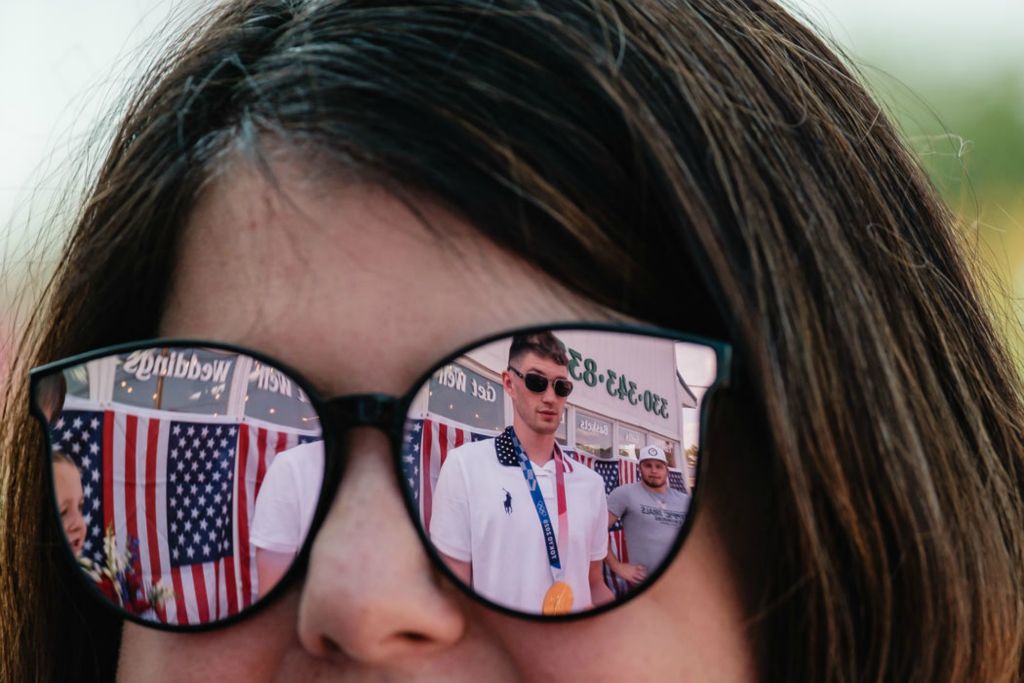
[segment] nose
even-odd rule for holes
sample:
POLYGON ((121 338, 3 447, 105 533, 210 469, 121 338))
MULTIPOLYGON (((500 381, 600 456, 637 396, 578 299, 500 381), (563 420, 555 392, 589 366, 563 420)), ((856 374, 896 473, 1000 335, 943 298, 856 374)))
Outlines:
POLYGON ((388 441, 379 430, 358 427, 349 433, 345 475, 335 498, 313 544, 300 602, 298 638, 308 653, 321 658, 347 658, 369 664, 398 663, 419 656, 429 656, 457 643, 465 630, 465 617, 450 589, 441 585, 409 520, 396 484, 388 441))
POLYGON ((83 514, 76 510, 69 523, 69 531, 75 533, 84 528, 85 522, 83 514))

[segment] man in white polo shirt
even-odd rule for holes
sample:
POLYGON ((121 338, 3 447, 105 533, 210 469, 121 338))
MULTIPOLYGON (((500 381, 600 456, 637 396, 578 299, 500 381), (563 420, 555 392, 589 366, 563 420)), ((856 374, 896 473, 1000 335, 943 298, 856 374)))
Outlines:
POLYGON ((613 596, 603 580, 602 565, 607 552, 607 507, 603 480, 595 472, 563 456, 554 439, 572 384, 567 376, 566 347, 550 332, 514 336, 502 382, 514 408, 513 424, 497 437, 468 444, 450 451, 436 484, 429 534, 432 542, 454 573, 480 595, 500 605, 523 612, 555 614, 582 610, 611 600, 613 596))

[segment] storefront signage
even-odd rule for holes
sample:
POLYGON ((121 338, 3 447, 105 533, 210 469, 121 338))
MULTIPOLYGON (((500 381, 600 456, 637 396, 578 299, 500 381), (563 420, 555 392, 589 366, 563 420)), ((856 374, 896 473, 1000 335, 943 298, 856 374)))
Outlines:
POLYGON ((665 419, 669 419, 668 399, 645 388, 638 387, 637 383, 629 379, 625 374, 610 368, 601 369, 593 358, 583 356, 579 351, 569 347, 570 361, 568 365, 568 372, 572 379, 582 382, 592 388, 602 383, 608 395, 635 406, 642 406, 645 411, 665 419))
POLYGON ((457 365, 449 364, 436 372, 434 378, 437 384, 469 394, 476 398, 493 404, 497 399, 498 391, 494 382, 480 381, 475 377, 467 377, 467 373, 457 365))
POLYGON ((428 412, 468 426, 498 431, 504 427, 504 392, 501 385, 457 363, 451 363, 436 371, 430 381, 428 405, 428 412))
POLYGON ((226 360, 201 361, 193 350, 190 357, 188 351, 168 351, 166 355, 155 355, 152 350, 132 352, 124 362, 122 370, 140 381, 148 381, 152 376, 226 383, 231 369, 232 361, 226 360))
MULTIPOLYGON (((256 388, 272 393, 277 393, 289 397, 293 397, 292 388, 292 381, 282 373, 273 368, 266 366, 258 366, 256 381, 256 388)), ((303 397, 300 391, 300 399, 303 397)))

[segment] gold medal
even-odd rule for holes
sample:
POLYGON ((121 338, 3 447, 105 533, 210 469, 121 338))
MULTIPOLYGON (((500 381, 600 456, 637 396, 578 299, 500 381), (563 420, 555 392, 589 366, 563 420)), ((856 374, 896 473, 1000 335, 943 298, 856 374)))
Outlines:
POLYGON ((546 615, 552 615, 567 614, 571 610, 573 602, 573 595, 571 587, 566 583, 562 581, 556 581, 549 588, 544 597, 542 611, 546 615))

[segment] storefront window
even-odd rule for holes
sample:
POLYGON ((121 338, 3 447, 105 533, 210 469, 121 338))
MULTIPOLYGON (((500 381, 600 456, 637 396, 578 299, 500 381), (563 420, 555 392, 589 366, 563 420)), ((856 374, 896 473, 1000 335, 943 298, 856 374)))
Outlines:
POLYGON ((501 385, 458 363, 450 363, 436 372, 430 381, 429 389, 428 408, 429 412, 469 426, 495 431, 504 430, 504 391, 501 385))
POLYGON ((580 411, 576 412, 576 449, 603 458, 612 458, 612 423, 580 411))
POLYGON ((64 371, 63 373, 66 386, 66 396, 72 396, 85 399, 88 399, 90 394, 90 383, 87 364, 81 364, 64 371))
POLYGON ((619 434, 618 455, 622 457, 638 459, 639 449, 646 445, 646 434, 635 429, 621 425, 619 425, 619 434))

